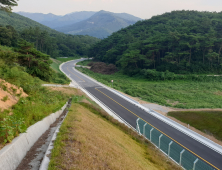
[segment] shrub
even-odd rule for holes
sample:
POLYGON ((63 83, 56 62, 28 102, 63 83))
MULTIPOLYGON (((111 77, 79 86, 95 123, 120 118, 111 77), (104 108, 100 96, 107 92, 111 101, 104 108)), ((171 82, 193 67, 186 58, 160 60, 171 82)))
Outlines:
POLYGON ((6 95, 7 96, 3 97, 2 101, 6 102, 8 100, 8 96, 6 95))

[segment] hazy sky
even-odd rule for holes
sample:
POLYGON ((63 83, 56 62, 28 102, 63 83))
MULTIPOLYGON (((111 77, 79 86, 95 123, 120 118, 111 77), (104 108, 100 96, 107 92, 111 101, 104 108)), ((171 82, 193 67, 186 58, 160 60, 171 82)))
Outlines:
POLYGON ((216 12, 222 11, 222 0, 19 0, 18 2, 19 6, 13 8, 15 12, 21 11, 28 12, 50 13, 58 15, 64 15, 68 13, 79 11, 95 11, 104 10, 112 12, 122 13, 123 12, 128 13, 134 15, 143 19, 147 19, 153 16, 153 15, 157 15, 174 10, 183 10, 183 9, 187 10, 210 11, 218 11, 216 12))

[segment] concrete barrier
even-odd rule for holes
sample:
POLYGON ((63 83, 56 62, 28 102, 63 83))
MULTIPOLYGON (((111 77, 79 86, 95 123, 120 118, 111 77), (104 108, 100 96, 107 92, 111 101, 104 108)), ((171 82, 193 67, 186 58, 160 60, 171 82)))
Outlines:
POLYGON ((26 154, 35 143, 45 132, 49 128, 51 124, 55 122, 58 117, 62 114, 68 103, 68 101, 60 110, 54 113, 53 113, 47 117, 33 125, 28 128, 26 133, 22 133, 11 142, 11 143, 0 150, 0 170, 15 170, 17 167, 21 162, 25 156, 26 154))

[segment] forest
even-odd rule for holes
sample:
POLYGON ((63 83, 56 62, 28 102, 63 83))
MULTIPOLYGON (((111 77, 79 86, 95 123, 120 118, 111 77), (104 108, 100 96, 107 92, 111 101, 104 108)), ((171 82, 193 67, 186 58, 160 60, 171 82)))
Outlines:
POLYGON ((12 26, 8 25, 6 26, 0 26, 0 45, 10 46, 14 47, 16 46, 19 39, 23 39, 31 43, 33 43, 35 48, 40 51, 49 55, 53 58, 60 57, 64 57, 79 56, 77 55, 83 56, 87 54, 86 52, 91 45, 99 41, 99 39, 92 37, 88 36, 76 35, 77 36, 71 35, 67 35, 60 33, 55 34, 51 34, 48 32, 44 30, 42 30, 38 27, 34 27, 26 28, 18 33, 12 26))
POLYGON ((87 51, 90 47, 93 43, 94 44, 100 40, 94 37, 79 35, 67 35, 62 33, 50 34, 46 31, 41 30, 38 26, 34 28, 30 27, 30 28, 24 30, 20 32, 20 37, 24 39, 29 42, 34 43, 36 49, 49 55, 53 58, 60 57, 68 57, 83 56, 87 55, 87 51))
POLYGON ((40 51, 49 55, 54 58, 59 57, 74 57, 79 55, 82 56, 86 55, 87 49, 93 44, 99 41, 99 39, 93 37, 87 36, 76 36, 64 34, 43 25, 37 22, 25 17, 15 13, 8 13, 4 11, 0 10, 0 45, 12 46, 16 46, 16 42, 20 39, 24 39, 29 42, 34 43, 35 48, 40 51))
POLYGON ((151 72, 162 74, 164 72, 172 72, 176 74, 203 74, 214 73, 218 74, 222 72, 222 57, 221 53, 222 47, 222 13, 212 12, 184 11, 174 11, 161 15, 155 16, 150 19, 143 21, 139 21, 135 24, 112 34, 112 35, 92 46, 88 52, 89 57, 94 57, 94 60, 101 61, 114 64, 126 74, 131 76, 136 75, 145 75, 145 76, 151 72))

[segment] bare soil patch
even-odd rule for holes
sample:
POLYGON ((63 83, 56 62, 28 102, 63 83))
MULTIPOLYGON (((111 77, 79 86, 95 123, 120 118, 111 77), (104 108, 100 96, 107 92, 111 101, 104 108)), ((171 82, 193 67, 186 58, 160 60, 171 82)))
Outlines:
POLYGON ((89 63, 88 65, 92 67, 91 68, 90 70, 96 73, 106 74, 111 75, 109 74, 113 74, 118 71, 115 65, 113 64, 111 64, 107 65, 106 63, 102 62, 97 62, 93 63, 89 63))
POLYGON ((11 108, 11 107, 17 103, 20 97, 25 97, 29 96, 23 91, 23 89, 9 83, 4 80, 0 79, 0 111, 4 111, 3 110, 11 108))

